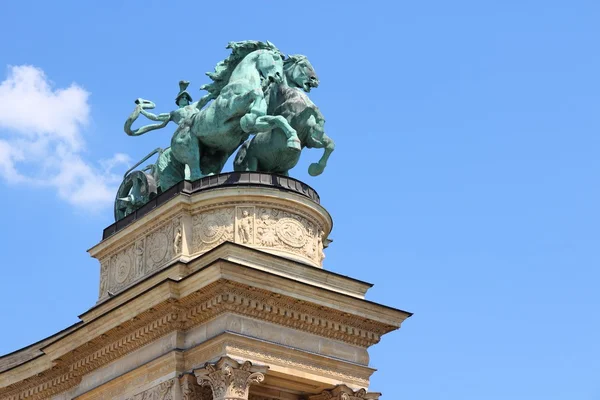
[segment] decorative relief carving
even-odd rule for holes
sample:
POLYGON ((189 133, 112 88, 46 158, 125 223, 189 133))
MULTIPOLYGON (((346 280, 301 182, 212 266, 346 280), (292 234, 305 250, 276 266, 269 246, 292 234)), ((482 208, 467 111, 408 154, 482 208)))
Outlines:
POLYGON ((99 298, 102 298, 108 295, 109 279, 109 261, 107 260, 102 260, 100 264, 101 264, 100 275, 100 281, 99 298))
POLYGON ((247 400, 249 395, 249 389, 251 385, 261 383, 264 379, 264 374, 269 368, 265 366, 254 366, 251 362, 247 361, 241 364, 229 357, 225 356, 220 359, 214 364, 206 363, 202 369, 194 370, 194 373, 197 378, 200 385, 207 385, 211 387, 214 400, 247 400))
POLYGON ((278 237, 286 244, 292 247, 297 248, 302 248, 306 244, 308 237, 307 231, 301 223, 296 220, 292 218, 281 218, 277 223, 275 227, 276 232, 278 237))
POLYGON ((237 206, 236 209, 236 242, 244 244, 254 244, 254 236, 255 230, 254 225, 255 211, 255 207, 251 206, 247 207, 241 207, 237 206))
POLYGON ((107 298, 109 292, 116 294, 145 276, 162 268, 185 251, 187 255, 194 255, 208 251, 226 241, 234 242, 257 248, 295 256, 320 266, 324 256, 323 250, 326 239, 325 226, 305 211, 291 207, 283 209, 284 205, 268 202, 252 202, 239 201, 216 204, 196 210, 190 221, 181 212, 168 220, 154 224, 102 257, 106 262, 108 270, 101 276, 99 299, 107 298), (191 222, 191 238, 187 238, 187 220, 191 222), (104 284, 101 278, 105 277, 104 284))
POLYGON ((382 393, 368 392, 364 389, 361 389, 357 391, 353 391, 352 389, 345 385, 337 385, 334 389, 330 390, 325 390, 320 394, 307 397, 310 400, 372 400, 378 400, 382 393))
POLYGON ((177 256, 181 254, 182 250, 183 232, 182 234, 183 230, 180 217, 179 217, 175 219, 174 224, 174 228, 173 247, 174 255, 177 256))
POLYGON ((115 275, 115 281, 119 284, 121 284, 127 280, 131 271, 131 262, 130 251, 119 253, 116 258, 114 273, 115 275))
POLYGON ((160 384, 154 387, 127 399, 128 400, 173 400, 173 395, 172 390, 174 382, 174 379, 171 379, 160 384))
POLYGON ((150 259, 154 264, 159 263, 164 260, 167 253, 167 246, 168 240, 167 235, 163 232, 156 232, 149 237, 149 243, 148 254, 150 259))
POLYGON ((256 222, 257 241, 259 246, 272 248, 297 254, 310 259, 320 264, 319 252, 322 251, 322 244, 319 246, 316 233, 321 230, 315 223, 300 215, 286 210, 281 210, 274 208, 261 207, 258 211, 256 222))
POLYGON ((134 246, 132 245, 116 254, 111 257, 110 262, 109 282, 108 291, 115 292, 126 286, 129 280, 133 279, 133 264, 134 246))
POLYGON ((259 238, 259 243, 264 246, 270 247, 274 246, 276 242, 276 238, 275 227, 276 221, 271 218, 271 212, 267 212, 267 209, 263 208, 260 214, 257 230, 259 238))
POLYGON ((319 230, 317 236, 317 240, 316 251, 319 264, 321 264, 323 261, 325 257, 324 248, 324 244, 323 239, 325 235, 325 233, 321 230, 319 230))
POLYGON ((153 272, 157 270, 173 258, 173 242, 171 238, 173 239, 174 221, 164 225, 147 236, 146 241, 146 257, 145 274, 153 272))
POLYGON ((192 228, 193 242, 193 252, 206 251, 225 241, 233 241, 234 208, 222 209, 212 210, 193 217, 192 228))
POLYGON ((143 237, 141 241, 140 239, 136 244, 135 253, 135 277, 141 277, 144 273, 144 255, 145 241, 143 237))

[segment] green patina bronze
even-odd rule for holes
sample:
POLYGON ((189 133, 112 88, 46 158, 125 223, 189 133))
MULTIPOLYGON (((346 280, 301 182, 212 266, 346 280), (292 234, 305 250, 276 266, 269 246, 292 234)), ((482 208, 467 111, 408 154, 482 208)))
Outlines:
POLYGON ((127 172, 117 194, 115 205, 115 219, 121 219, 157 195, 184 179, 193 181, 205 176, 220 173, 229 157, 240 147, 234 162, 235 170, 268 172, 286 175, 298 162, 301 148, 324 148, 324 154, 318 162, 310 165, 309 172, 313 177, 322 173, 335 144, 323 131, 324 118, 306 94, 320 82, 306 56, 296 55, 287 58, 270 42, 244 41, 230 43, 231 55, 216 65, 214 73, 207 73, 212 82, 200 88, 209 92, 195 103, 187 89, 189 82, 180 80, 178 93, 175 99, 178 109, 168 113, 155 114, 149 111, 156 107, 152 101, 139 98, 135 101, 136 107, 125 123, 125 132, 131 136, 138 136, 157 129, 162 129, 172 122, 178 125, 171 139, 171 146, 165 150, 157 148, 127 172), (140 115, 156 122, 134 130, 133 125, 140 115), (158 153, 157 162, 139 171, 135 170, 140 164, 158 153), (250 135, 255 135, 251 140, 246 142, 250 135))
MULTIPOLYGON (((306 57, 301 55, 288 56, 284 63, 284 79, 282 83, 270 85, 267 91, 269 103, 268 114, 283 116, 296 131, 302 148, 325 148, 324 154, 319 162, 311 164, 309 168, 309 174, 315 176, 322 173, 329 157, 334 148, 334 143, 324 132, 324 118, 320 111, 308 97, 306 93, 310 92, 311 88, 318 88, 319 81, 314 69, 306 57)), ((236 155, 234 166, 235 171, 255 171, 275 173, 287 176, 289 172, 298 162, 301 153, 291 150, 287 145, 285 133, 278 129, 274 129, 269 131, 256 134, 250 141, 244 143, 236 155)))

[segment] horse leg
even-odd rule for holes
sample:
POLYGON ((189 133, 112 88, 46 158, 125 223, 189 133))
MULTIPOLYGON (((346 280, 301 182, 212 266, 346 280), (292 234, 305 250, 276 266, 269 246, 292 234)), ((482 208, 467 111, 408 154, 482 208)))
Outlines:
POLYGON ((334 141, 330 139, 327 135, 323 134, 323 138, 320 142, 316 142, 312 140, 309 140, 309 147, 318 148, 325 148, 324 152, 320 160, 316 163, 312 163, 309 167, 308 171, 310 176, 316 176, 321 174, 324 170, 327 164, 328 159, 331 154, 335 149, 335 145, 334 141))
POLYGON ((256 125, 265 124, 270 127, 270 131, 275 128, 280 128, 284 133, 287 139, 287 147, 299 151, 301 150, 301 143, 296 131, 296 130, 291 127, 286 119, 282 116, 273 116, 268 115, 257 118, 256 125))
POLYGON ((185 179, 192 181, 199 179, 203 177, 200 167, 200 147, 198 138, 192 135, 189 125, 183 125, 178 128, 174 134, 171 142, 172 154, 178 161, 186 165, 189 168, 185 168, 185 179))
POLYGON ((294 150, 299 151, 301 150, 301 143, 298 137, 296 130, 292 128, 284 117, 280 116, 274 116, 266 115, 257 117, 251 113, 244 116, 240 122, 243 130, 250 133, 267 132, 276 128, 281 128, 287 139, 287 147, 294 150))
POLYGON ((287 139, 287 147, 297 151, 301 151, 301 143, 298 137, 296 130, 292 128, 286 119, 282 116, 265 115, 267 110, 267 105, 261 90, 256 90, 251 92, 256 97, 250 109, 250 112, 243 116, 240 121, 240 125, 245 132, 250 133, 267 132, 276 128, 280 128, 284 133, 287 139))

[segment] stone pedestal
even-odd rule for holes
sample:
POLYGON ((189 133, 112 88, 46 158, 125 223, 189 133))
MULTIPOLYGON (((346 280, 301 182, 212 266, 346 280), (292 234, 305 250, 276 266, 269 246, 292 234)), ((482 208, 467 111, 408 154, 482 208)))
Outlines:
POLYGON ((379 394, 366 391, 373 370, 369 365, 368 348, 379 341, 382 335, 399 328, 410 313, 369 302, 364 299, 370 284, 324 270, 321 265, 325 245, 333 223, 312 189, 292 179, 261 174, 229 174, 191 183, 185 182, 155 199, 154 203, 105 230, 104 240, 89 252, 101 262, 100 296, 97 305, 81 315, 79 323, 51 337, 0 360, 0 399, 20 400, 39 399, 146 399, 264 400, 377 399, 379 394))
MULTIPOLYGON (((176 194, 166 193, 162 196, 171 199, 165 204, 160 205, 160 214, 146 207, 105 229, 103 241, 90 250, 90 254, 101 262, 101 275, 99 295, 100 301, 120 292, 151 274, 161 270, 177 261, 189 261, 207 252, 225 242, 232 242, 321 268, 324 255, 323 250, 332 227, 331 217, 319 203, 319 197, 310 187, 291 178, 255 173, 230 173, 204 179, 193 183, 184 181, 171 190, 176 194)), ((162 197, 154 201, 159 203, 162 197)))

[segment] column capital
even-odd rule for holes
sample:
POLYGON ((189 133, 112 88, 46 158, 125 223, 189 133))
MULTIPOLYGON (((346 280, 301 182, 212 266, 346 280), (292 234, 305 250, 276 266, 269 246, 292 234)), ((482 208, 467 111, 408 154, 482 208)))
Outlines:
POLYGON ((330 390, 326 390, 321 393, 317 395, 310 396, 308 400, 378 400, 382 393, 368 392, 364 389, 360 389, 357 391, 352 390, 352 389, 345 385, 337 385, 334 389, 330 390))
POLYGON ((185 374, 180 377, 181 390, 182 396, 182 400, 212 400, 212 390, 208 387, 204 387, 199 385, 195 376, 191 374, 185 374))
POLYGON ((214 400, 248 400, 249 393, 249 389, 252 384, 258 384, 264 380, 264 374, 269 368, 265 366, 256 366, 248 361, 241 363, 229 357, 225 356, 220 359, 215 363, 206 363, 203 368, 194 370, 194 374, 197 378, 200 385, 207 385, 211 387, 214 400))

